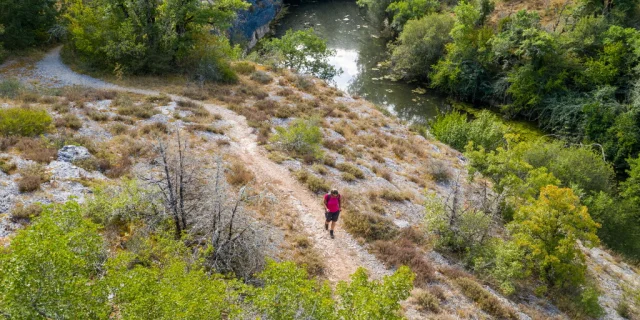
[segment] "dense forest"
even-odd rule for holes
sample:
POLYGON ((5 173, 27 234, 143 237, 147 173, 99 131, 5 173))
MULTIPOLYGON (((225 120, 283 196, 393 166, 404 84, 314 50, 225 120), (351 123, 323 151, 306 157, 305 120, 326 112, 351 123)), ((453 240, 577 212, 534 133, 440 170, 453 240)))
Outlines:
MULTIPOLYGON (((379 280, 370 280, 363 268, 333 288, 308 273, 308 265, 266 260, 259 237, 249 238, 250 222, 236 223, 236 209, 252 201, 242 193, 249 182, 222 190, 220 186, 235 179, 225 163, 206 164, 216 169, 214 176, 204 175, 204 164, 194 165, 191 177, 185 173, 186 140, 169 135, 166 126, 140 129, 165 133, 164 142, 155 141, 153 165, 157 165, 160 178, 145 186, 121 171, 118 184, 93 186, 89 201, 21 208, 19 214, 32 219, 0 252, 0 319, 128 318, 137 319, 259 318, 272 319, 394 319, 413 288, 432 280, 434 272, 417 252, 426 241, 509 298, 523 289, 550 300, 576 319, 602 317, 597 281, 588 273, 584 250, 601 244, 622 254, 629 263, 640 260, 640 32, 638 28, 638 0, 620 2, 581 0, 566 4, 553 21, 543 22, 538 13, 524 10, 491 21, 495 4, 489 0, 450 2, 431 0, 357 0, 373 14, 382 17, 394 39, 388 46, 392 71, 409 81, 421 81, 455 99, 487 106, 489 110, 441 115, 426 128, 413 127, 425 141, 434 137, 463 153, 458 157, 468 165, 467 184, 484 185, 485 198, 478 204, 470 204, 444 162, 430 162, 429 180, 451 187, 445 200, 416 182, 424 196, 424 223, 411 231, 399 232, 389 217, 353 209, 344 226, 377 254, 404 255, 391 263, 396 273, 379 280), (500 117, 535 122, 545 135, 527 135, 504 123, 500 117)), ((267 151, 301 161, 295 177, 316 193, 330 188, 319 176, 334 167, 348 183, 366 178, 356 161, 362 148, 392 149, 399 163, 410 151, 424 156, 400 139, 356 133, 371 127, 388 127, 379 119, 368 120, 341 104, 327 102, 336 89, 317 89, 313 79, 287 73, 286 68, 329 80, 339 72, 327 62, 333 53, 312 30, 288 32, 281 38, 263 40, 257 51, 246 57, 242 48, 229 42, 228 31, 238 11, 250 9, 242 0, 201 1, 195 0, 110 1, 106 0, 0 0, 0 60, 64 43, 63 57, 85 72, 123 77, 177 75, 196 85, 194 96, 238 99, 237 91, 256 100, 253 105, 232 104, 229 108, 245 117, 267 151), (259 61, 301 90, 321 97, 308 103, 299 97, 300 108, 283 106, 256 87, 276 82, 269 73, 242 59, 259 61), (322 138, 329 126, 320 117, 342 113, 361 128, 342 123, 334 132, 359 144, 349 147, 322 138), (286 127, 272 127, 273 118, 299 118, 286 127), (344 156, 344 164, 324 154, 330 150, 344 156), (241 75, 251 79, 251 87, 242 82, 241 75)), ((53 145, 45 136, 53 126, 70 129, 78 118, 55 122, 47 112, 28 107, 0 108, 0 150, 20 149, 22 138, 53 145)), ((487 292, 469 276, 453 275, 455 285, 474 294, 481 309, 498 318, 516 318, 515 313, 495 307, 487 292)), ((169 97, 159 96, 137 104, 116 94, 99 93, 114 101, 120 116, 147 119, 154 115, 144 108, 169 97)), ((37 100, 20 84, 10 80, 0 82, 0 99, 37 100)), ((129 160, 114 153, 90 167, 109 175, 129 160)), ((361 201, 411 201, 412 196, 386 191, 361 201)), ((207 121, 212 117, 196 102, 182 101, 176 105, 207 121)), ((376 174, 391 182, 391 174, 376 164, 376 174)), ((3 173, 18 170, 1 161, 3 173)), ((281 87, 282 96, 293 96, 291 89, 281 87)), ((216 132, 202 122, 198 130, 216 132)), ((363 206, 384 213, 385 207, 363 206)))

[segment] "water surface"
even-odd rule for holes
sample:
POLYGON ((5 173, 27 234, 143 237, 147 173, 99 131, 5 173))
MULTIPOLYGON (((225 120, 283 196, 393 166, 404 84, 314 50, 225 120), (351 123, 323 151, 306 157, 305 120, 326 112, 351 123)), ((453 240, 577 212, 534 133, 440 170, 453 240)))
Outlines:
POLYGON ((316 32, 327 40, 328 47, 335 50, 336 54, 331 58, 330 63, 335 66, 342 69, 343 73, 333 79, 337 87, 353 95, 358 95, 372 102, 386 107, 400 118, 417 122, 423 122, 428 118, 434 117, 438 111, 447 109, 447 104, 443 98, 429 91, 425 94, 419 94, 412 91, 421 86, 400 81, 396 82, 382 78, 387 74, 384 69, 379 67, 379 63, 388 59, 385 39, 381 35, 379 30, 380 22, 368 16, 366 10, 358 7, 355 1, 339 0, 332 1, 306 1, 289 4, 289 12, 279 23, 276 27, 276 36, 280 37, 289 29, 297 30, 313 27, 316 32))

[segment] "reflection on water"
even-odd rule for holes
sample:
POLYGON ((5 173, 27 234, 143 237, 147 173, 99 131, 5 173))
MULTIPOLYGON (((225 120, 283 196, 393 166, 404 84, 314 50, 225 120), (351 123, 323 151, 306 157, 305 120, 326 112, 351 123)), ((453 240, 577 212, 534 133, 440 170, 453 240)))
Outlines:
POLYGON ((382 79, 385 75, 384 70, 380 70, 378 64, 388 58, 386 54, 386 41, 382 39, 377 27, 380 23, 367 16, 366 11, 358 7, 354 1, 339 1, 302 2, 290 4, 289 13, 280 22, 276 29, 276 36, 281 36, 289 29, 297 30, 312 27, 319 34, 327 40, 327 45, 337 53, 330 59, 330 63, 344 71, 334 79, 335 83, 339 88, 352 94, 361 96, 377 104, 385 106, 401 118, 412 121, 421 122, 436 115, 439 109, 444 111, 446 104, 443 98, 429 92, 423 95, 411 92, 419 86, 410 84, 382 79))

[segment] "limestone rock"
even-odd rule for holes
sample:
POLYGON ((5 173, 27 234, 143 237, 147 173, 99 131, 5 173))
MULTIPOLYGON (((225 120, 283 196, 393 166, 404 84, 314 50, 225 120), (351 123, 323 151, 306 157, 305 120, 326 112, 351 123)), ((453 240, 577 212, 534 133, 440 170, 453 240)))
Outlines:
POLYGON ((58 151, 58 161, 71 162, 86 159, 91 157, 90 153, 86 147, 80 146, 67 145, 62 148, 58 151))

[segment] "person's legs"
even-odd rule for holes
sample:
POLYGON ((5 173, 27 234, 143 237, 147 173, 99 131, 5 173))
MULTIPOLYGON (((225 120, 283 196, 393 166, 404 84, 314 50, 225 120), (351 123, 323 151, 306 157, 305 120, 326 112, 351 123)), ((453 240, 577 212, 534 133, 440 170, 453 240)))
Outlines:
POLYGON ((336 223, 336 221, 331 221, 331 223, 330 230, 333 231, 335 227, 336 223))
POLYGON ((331 220, 326 220, 325 225, 325 230, 328 230, 329 228, 329 222, 330 224, 331 220))

